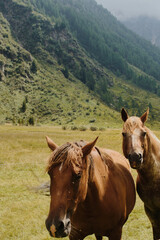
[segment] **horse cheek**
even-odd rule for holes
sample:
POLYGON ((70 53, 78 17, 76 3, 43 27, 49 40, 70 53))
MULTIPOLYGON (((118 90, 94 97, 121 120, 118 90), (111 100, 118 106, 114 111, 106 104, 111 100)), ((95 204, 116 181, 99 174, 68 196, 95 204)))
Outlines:
POLYGON ((123 140, 123 152, 125 157, 127 158, 128 154, 128 144, 126 140, 123 140))

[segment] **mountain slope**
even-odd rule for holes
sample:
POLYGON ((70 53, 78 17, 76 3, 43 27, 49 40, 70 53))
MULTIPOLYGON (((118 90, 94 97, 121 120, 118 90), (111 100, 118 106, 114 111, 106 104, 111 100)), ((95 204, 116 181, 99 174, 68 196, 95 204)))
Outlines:
MULTIPOLYGON (((70 73, 68 80, 64 75, 64 66, 58 63, 53 51, 50 54, 47 52, 48 44, 45 50, 34 38, 34 33, 23 32, 21 34, 20 30, 24 28, 23 16, 25 20, 28 18, 35 18, 35 24, 40 24, 48 23, 46 18, 41 15, 31 11, 25 6, 12 2, 12 6, 9 1, 8 15, 8 20, 13 22, 15 27, 14 32, 9 23, 1 13, 0 17, 1 25, 1 38, 2 42, 0 50, 1 70, 1 83, 0 100, 1 112, 0 117, 1 121, 10 120, 26 123, 31 116, 33 116, 41 122, 53 122, 56 124, 66 124, 74 122, 79 125, 88 124, 91 122, 95 122, 94 115, 97 114, 96 120, 96 124, 101 125, 97 122, 99 118, 107 123, 105 116, 105 111, 111 112, 108 107, 101 103, 99 98, 93 95, 84 84, 79 81, 70 73), (103 111, 103 114, 96 110, 100 107, 103 111), (24 101, 26 106, 24 110, 22 108, 24 101), (13 11, 15 14, 15 19, 13 19, 13 11), (21 17, 21 21, 17 20, 21 17), (36 18, 38 14, 38 20, 36 18), (19 24, 20 21, 22 25, 19 24)), ((86 60, 96 74, 100 74, 99 73, 107 79, 110 85, 112 81, 106 72, 99 68, 99 64, 92 61, 86 58, 85 54, 68 32, 64 29, 62 32, 54 31, 54 39, 50 39, 51 42, 59 40, 63 41, 64 37, 67 43, 70 42, 71 48, 76 51, 77 56, 84 65, 86 60)), ((53 27, 51 23, 49 23, 50 27, 53 27)), ((108 119, 112 119, 111 115, 108 119)), ((42 41, 43 39, 38 39, 42 41)), ((74 62, 74 57, 72 61, 74 62)))
MULTIPOLYGON (((131 74, 131 70, 128 65, 128 63, 133 65, 139 68, 143 71, 152 76, 159 79, 160 72, 159 68, 160 58, 160 53, 159 49, 153 47, 152 45, 138 37, 136 35, 129 31, 119 22, 105 9, 97 5, 95 1, 91 0, 82 0, 78 1, 68 0, 58 0, 51 1, 35 0, 37 1, 30 0, 35 6, 39 11, 43 11, 46 15, 54 17, 61 17, 64 24, 69 25, 69 28, 81 44, 91 55, 93 57, 106 67, 112 71, 117 72, 121 74, 125 74, 126 78, 132 78, 131 74), (49 7, 50 11, 47 11, 49 7)), ((135 78, 135 75, 132 77, 135 78)))
POLYGON ((160 93, 159 71, 160 52, 149 43, 142 40, 128 30, 121 24, 106 10, 99 6, 92 0, 69 0, 65 1, 61 0, 33 0, 27 1, 23 0, 6 0, 0 2, 2 31, 0 32, 3 45, 0 45, 0 68, 1 77, 0 81, 3 91, 0 91, 1 121, 10 120, 22 122, 26 122, 32 117, 44 123, 65 124, 75 125, 94 124, 108 126, 108 123, 116 124, 118 118, 120 122, 119 114, 115 110, 120 111, 121 107, 124 106, 130 109, 132 113, 139 113, 145 110, 149 104, 151 108, 151 115, 153 120, 159 120, 160 101, 158 97, 160 93))

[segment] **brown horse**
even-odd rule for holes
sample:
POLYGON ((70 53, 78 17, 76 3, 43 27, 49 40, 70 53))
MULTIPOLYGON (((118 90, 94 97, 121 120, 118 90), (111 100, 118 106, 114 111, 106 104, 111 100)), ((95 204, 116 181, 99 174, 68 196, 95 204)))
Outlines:
POLYGON ((154 240, 160 239, 160 142, 157 138, 144 124, 147 119, 149 113, 148 109, 140 118, 135 116, 129 117, 127 113, 123 107, 121 115, 124 122, 123 131, 122 133, 123 137, 123 150, 125 157, 129 159, 130 164, 132 168, 136 169, 138 173, 137 180, 137 191, 141 199, 144 203, 145 212, 149 218, 152 225, 153 230, 153 234, 154 240))
POLYGON ((121 240, 122 228, 134 206, 135 202, 135 188, 133 179, 130 173, 130 167, 128 161, 119 153, 111 150, 99 149, 94 147, 96 140, 87 144, 83 141, 72 143, 67 143, 59 147, 49 138, 47 137, 48 145, 53 151, 49 160, 49 164, 47 170, 51 180, 50 190, 51 198, 50 209, 48 217, 46 220, 46 226, 51 236, 58 238, 68 236, 70 240, 82 240, 88 235, 95 234, 97 240, 102 240, 102 236, 107 236, 111 240, 121 240))

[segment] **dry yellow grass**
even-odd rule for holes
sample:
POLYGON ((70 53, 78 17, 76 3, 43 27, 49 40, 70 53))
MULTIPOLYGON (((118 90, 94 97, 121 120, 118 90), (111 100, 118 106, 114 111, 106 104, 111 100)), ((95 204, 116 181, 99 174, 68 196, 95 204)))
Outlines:
MULTIPOLYGON (((121 129, 108 129, 102 132, 98 131, 92 132, 88 130, 84 132, 79 131, 63 130, 59 128, 49 127, 24 127, 0 126, 0 240, 7 240, 13 239, 18 240, 47 240, 51 239, 45 227, 45 220, 48 213, 50 198, 42 193, 38 193, 33 190, 33 188, 49 180, 48 176, 45 172, 46 161, 50 153, 45 141, 45 136, 47 135, 55 141, 59 145, 69 141, 82 140, 92 141, 96 136, 100 136, 97 145, 101 147, 110 148, 121 152, 121 129)), ((137 200, 136 205, 123 230, 123 240, 148 240, 152 239, 152 233, 151 226, 143 210, 143 204, 137 195, 137 200)), ((89 236, 85 239, 90 240, 95 239, 94 236, 89 236)), ((134 178, 137 172, 133 171, 134 178)))

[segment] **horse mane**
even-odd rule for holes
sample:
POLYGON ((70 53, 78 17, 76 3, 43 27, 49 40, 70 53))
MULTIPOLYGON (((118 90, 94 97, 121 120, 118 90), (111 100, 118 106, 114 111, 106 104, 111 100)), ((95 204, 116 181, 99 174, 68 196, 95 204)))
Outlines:
POLYGON ((160 143, 160 141, 158 137, 156 136, 154 132, 149 129, 150 128, 145 127, 146 130, 148 134, 148 136, 155 140, 156 142, 160 143))
POLYGON ((102 151, 101 153, 100 151, 100 154, 101 158, 104 163, 109 169, 113 169, 115 165, 114 164, 112 157, 107 153, 102 151))
POLYGON ((52 169, 52 167, 61 163, 64 163, 68 165, 73 162, 75 164, 78 166, 81 164, 83 155, 82 151, 82 147, 86 144, 82 139, 81 141, 72 143, 66 142, 68 143, 64 144, 56 149, 56 150, 52 152, 50 156, 48 161, 48 165, 46 169, 47 173, 48 172, 52 169))
POLYGON ((125 130, 128 131, 132 131, 132 130, 134 126, 134 129, 138 127, 142 124, 141 119, 140 121, 139 117, 135 116, 133 116, 129 118, 131 120, 127 121, 127 125, 125 125, 125 130))
MULTIPOLYGON (((69 165, 72 163, 73 163, 78 166, 81 166, 82 162, 83 153, 82 152, 82 147, 86 145, 86 142, 82 140, 81 140, 78 142, 70 143, 68 142, 59 147, 54 151, 51 154, 49 158, 48 163, 46 170, 46 172, 48 172, 55 166, 62 163, 68 165, 69 165)), ((100 156, 105 165, 109 167, 109 168, 113 168, 114 165, 111 156, 109 155, 105 152, 103 152, 103 149, 98 149, 100 148, 96 147, 95 148, 100 156)), ((88 154, 90 155, 86 157, 90 160, 89 174, 91 178, 93 175, 94 163, 93 158, 91 154, 88 154)))

